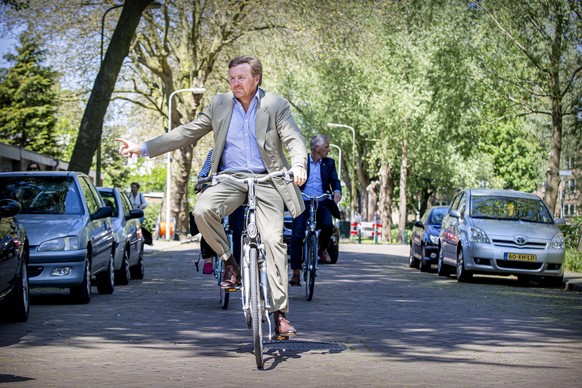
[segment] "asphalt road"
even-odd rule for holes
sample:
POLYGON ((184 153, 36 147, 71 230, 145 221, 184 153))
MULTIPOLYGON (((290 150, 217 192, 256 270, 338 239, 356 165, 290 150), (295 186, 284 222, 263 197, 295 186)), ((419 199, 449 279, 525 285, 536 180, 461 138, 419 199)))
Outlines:
POLYGON ((210 276, 195 272, 193 263, 198 253, 198 243, 155 242, 146 254, 146 271, 144 280, 117 287, 113 295, 94 294, 91 303, 84 305, 71 304, 67 291, 33 290, 31 316, 25 324, 0 324, 0 383, 7 387, 281 387, 390 387, 490 387, 504 385, 517 387, 582 386, 582 293, 535 286, 519 286, 513 278, 477 277, 472 283, 464 284, 407 267, 407 246, 341 245, 339 264, 321 266, 313 301, 305 301, 303 288, 292 288, 289 317, 299 332, 291 341, 271 343, 267 352, 265 370, 257 370, 252 352, 251 331, 246 328, 237 295, 232 297, 228 310, 222 310, 218 302, 218 289, 210 276))

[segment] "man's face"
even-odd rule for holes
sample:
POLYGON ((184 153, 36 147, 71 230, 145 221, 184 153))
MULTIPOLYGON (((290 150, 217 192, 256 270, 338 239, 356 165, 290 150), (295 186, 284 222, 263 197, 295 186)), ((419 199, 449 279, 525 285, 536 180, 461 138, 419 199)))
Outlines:
POLYGON ((230 87, 236 99, 250 101, 255 94, 259 81, 259 76, 253 77, 251 73, 251 68, 249 64, 244 63, 233 67, 229 70, 230 80, 230 87))
POLYGON ((326 140, 321 143, 322 144, 316 145, 316 146, 314 150, 320 158, 326 158, 328 154, 330 151, 330 146, 328 141, 326 140))

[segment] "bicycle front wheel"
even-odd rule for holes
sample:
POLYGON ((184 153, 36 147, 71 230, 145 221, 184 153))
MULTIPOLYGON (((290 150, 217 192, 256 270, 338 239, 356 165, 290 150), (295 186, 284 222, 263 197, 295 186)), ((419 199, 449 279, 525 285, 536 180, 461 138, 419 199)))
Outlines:
POLYGON ((317 247, 317 238, 315 234, 311 234, 306 241, 307 246, 306 249, 305 277, 306 297, 307 301, 311 301, 313 297, 315 281, 316 273, 317 247))
POLYGON ((257 258, 258 260, 258 250, 255 248, 250 248, 250 277, 249 281, 250 291, 250 308, 252 325, 253 337, 254 352, 257 366, 259 369, 263 368, 264 363, 263 356, 262 313, 260 295, 260 289, 257 258))
POLYGON ((224 263, 221 259, 216 256, 213 258, 214 266, 214 275, 217 280, 217 283, 219 291, 220 302, 222 309, 228 309, 229 299, 230 293, 223 289, 220 285, 224 275, 224 267, 225 269, 224 263))

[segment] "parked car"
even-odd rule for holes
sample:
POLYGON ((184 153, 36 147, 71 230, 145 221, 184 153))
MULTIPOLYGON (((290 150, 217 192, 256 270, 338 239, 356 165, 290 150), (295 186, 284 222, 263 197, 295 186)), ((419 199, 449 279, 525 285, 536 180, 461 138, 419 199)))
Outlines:
POLYGON ((24 228, 15 217, 21 211, 21 205, 16 201, 3 198, 0 202, 0 319, 7 322, 23 322, 28 319, 30 307, 29 302, 29 281, 27 267, 29 256, 29 248, 27 236, 24 228))
POLYGON ((116 188, 111 188, 97 187, 98 191, 107 205, 113 208, 113 214, 111 218, 115 235, 115 246, 114 263, 116 284, 127 285, 130 278, 135 279, 143 279, 144 275, 144 263, 143 259, 144 241, 140 219, 144 214, 142 209, 132 209, 130 201, 126 193, 116 188))
MULTIPOLYGON (((537 195, 509 190, 468 189, 457 194, 451 204, 449 213, 444 217, 439 240, 440 244, 440 253, 438 263, 438 275, 444 275, 454 272, 458 281, 469 281, 473 274, 516 275, 520 281, 525 282, 535 279, 549 285, 560 285, 563 281, 564 265, 564 238, 546 205, 537 195)), ((556 223, 563 223, 562 219, 556 223)))
POLYGON ((432 264, 438 264, 438 258, 439 236, 441 229, 441 224, 444 217, 448 211, 448 206, 433 206, 425 212, 421 219, 415 222, 412 231, 410 241, 410 245, 409 266, 413 268, 418 268, 424 272, 430 270, 432 264))
POLYGON ((48 171, 33 171, 29 172, 12 172, 0 173, 0 198, 10 198, 18 201, 23 206, 18 218, 27 231, 30 249, 30 255, 28 269, 30 287, 69 288, 74 299, 80 303, 88 303, 91 298, 92 277, 95 277, 98 292, 102 294, 111 294, 114 290, 114 266, 113 259, 115 238, 110 217, 113 212, 112 208, 106 206, 89 177, 81 172, 48 171))
MULTIPOLYGON (((327 251, 330 256, 331 260, 331 264, 336 264, 339 258, 339 248, 340 236, 339 229, 334 224, 334 230, 330 239, 330 242, 327 248, 327 251)), ((289 212, 285 210, 284 219, 284 226, 283 233, 284 241, 287 245, 289 251, 289 246, 291 242, 292 232, 292 227, 293 219, 289 212)))

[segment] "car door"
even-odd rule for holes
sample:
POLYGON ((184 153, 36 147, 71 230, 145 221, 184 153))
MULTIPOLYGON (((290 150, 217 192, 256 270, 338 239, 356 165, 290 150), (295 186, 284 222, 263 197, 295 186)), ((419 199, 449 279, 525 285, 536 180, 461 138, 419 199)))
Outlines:
POLYGON ((464 192, 461 192, 456 195, 451 204, 450 209, 446 216, 443 219, 442 224, 442 228, 440 236, 441 242, 441 249, 444 261, 456 259, 456 248, 457 244, 455 236, 455 232, 459 219, 451 216, 451 212, 458 209, 461 199, 464 195, 464 192))
POLYGON ((130 262, 133 263, 138 261, 139 255, 139 244, 140 238, 141 233, 138 234, 139 220, 134 218, 129 220, 128 217, 132 208, 130 201, 126 194, 120 191, 119 192, 120 200, 124 215, 124 222, 126 233, 128 237, 130 246, 130 262))
MULTIPOLYGON (((89 220, 87 225, 89 238, 92 244, 93 250, 93 257, 92 274, 107 267, 112 250, 113 239, 114 241, 110 217, 105 218, 89 220)), ((91 181, 85 176, 79 176, 79 183, 81 187, 81 191, 85 199, 90 214, 94 214, 99 209, 104 206, 104 202, 91 181)))
POLYGON ((16 241, 18 241, 18 230, 13 217, 3 217, 0 214, 0 295, 10 290, 13 284, 16 279, 16 275, 19 268, 19 253, 16 241))

